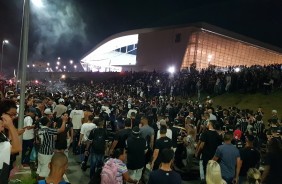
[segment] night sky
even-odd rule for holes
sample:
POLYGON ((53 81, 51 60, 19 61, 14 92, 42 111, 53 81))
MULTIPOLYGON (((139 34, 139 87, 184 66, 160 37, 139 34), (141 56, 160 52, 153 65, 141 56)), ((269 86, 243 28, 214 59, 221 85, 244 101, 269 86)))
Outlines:
MULTIPOLYGON (((62 62, 72 59, 77 62, 98 43, 107 37, 116 33, 133 29, 167 26, 171 25, 186 24, 197 22, 206 22, 226 29, 282 48, 282 0, 119 0, 43 0, 43 7, 38 7, 31 5, 29 41, 29 63, 36 61, 42 61, 55 63, 57 57, 61 57, 62 62)), ((0 0, 0 40, 7 39, 12 43, 5 46, 4 55, 3 70, 16 68, 18 57, 18 51, 20 36, 22 9, 23 0, 0 0)))

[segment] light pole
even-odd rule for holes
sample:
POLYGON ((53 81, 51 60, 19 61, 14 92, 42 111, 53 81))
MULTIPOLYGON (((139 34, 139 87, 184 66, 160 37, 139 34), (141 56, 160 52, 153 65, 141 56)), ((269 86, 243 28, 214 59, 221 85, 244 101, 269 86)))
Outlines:
POLYGON ((2 75, 2 68, 3 60, 4 52, 3 54, 4 50, 4 45, 8 44, 10 42, 7 40, 3 40, 2 43, 2 50, 1 55, 2 53, 1 57, 1 61, 0 72, 2 75))

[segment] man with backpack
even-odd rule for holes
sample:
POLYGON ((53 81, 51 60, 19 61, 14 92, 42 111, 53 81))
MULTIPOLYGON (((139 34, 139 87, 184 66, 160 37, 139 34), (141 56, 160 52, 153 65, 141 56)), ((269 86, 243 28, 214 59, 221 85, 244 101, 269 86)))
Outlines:
POLYGON ((140 131, 139 127, 135 126, 132 130, 132 136, 131 136, 126 140, 127 160, 127 166, 130 177, 138 181, 141 179, 142 175, 142 171, 145 166, 145 156, 146 152, 148 149, 148 147, 145 139, 140 136, 140 131))
POLYGON ((98 128, 92 130, 89 135, 88 140, 88 142, 86 146, 85 153, 86 156, 90 154, 90 178, 92 178, 97 170, 103 166, 105 153, 106 147, 106 142, 108 137, 107 132, 104 128, 103 125, 104 125, 104 121, 102 119, 98 119, 97 122, 97 124, 98 128), (91 150, 89 150, 90 144, 91 146, 91 150))

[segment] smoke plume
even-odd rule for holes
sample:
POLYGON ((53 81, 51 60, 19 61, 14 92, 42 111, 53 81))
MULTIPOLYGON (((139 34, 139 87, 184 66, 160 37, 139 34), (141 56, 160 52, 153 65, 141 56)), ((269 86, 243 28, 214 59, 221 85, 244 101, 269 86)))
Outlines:
POLYGON ((86 25, 81 16, 81 13, 74 0, 33 0, 39 2, 35 3, 31 3, 31 21, 33 29, 30 30, 31 34, 35 34, 35 38, 33 43, 33 53, 31 53, 32 58, 37 60, 43 57, 47 57, 54 56, 54 54, 58 54, 57 50, 61 48, 62 50, 67 51, 69 47, 75 48, 74 43, 81 45, 87 42, 85 33, 86 25))

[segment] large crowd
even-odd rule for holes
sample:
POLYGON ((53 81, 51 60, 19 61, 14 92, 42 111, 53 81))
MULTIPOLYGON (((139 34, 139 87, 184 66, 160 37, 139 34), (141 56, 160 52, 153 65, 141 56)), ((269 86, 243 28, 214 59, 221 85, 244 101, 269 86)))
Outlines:
POLYGON ((16 169, 15 162, 17 155, 21 152, 21 164, 36 170, 38 183, 63 183, 63 176, 67 169, 69 155, 79 158, 82 171, 91 173, 88 183, 181 183, 181 177, 196 168, 200 180, 208 184, 235 183, 260 183, 275 184, 281 183, 280 174, 280 168, 282 164, 281 123, 277 110, 273 106, 272 117, 264 117, 263 108, 251 109, 240 109, 234 106, 228 107, 214 106, 211 96, 240 91, 246 93, 262 92, 268 94, 281 87, 282 83, 281 65, 247 67, 241 66, 222 68, 210 68, 199 71, 192 69, 173 74, 154 72, 127 72, 122 74, 117 78, 100 82, 73 82, 54 81, 50 83, 31 84, 27 86, 25 104, 25 115, 22 129, 18 129, 19 91, 13 85, 2 81, 2 99, 0 103, 0 113, 2 118, 0 122, 0 183, 8 183, 8 179, 16 169), (22 134, 22 142, 17 136, 22 134), (196 96, 196 101, 190 98, 196 96))

